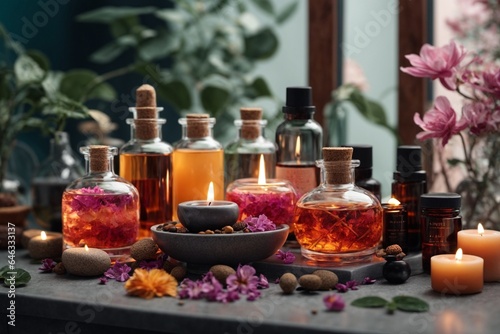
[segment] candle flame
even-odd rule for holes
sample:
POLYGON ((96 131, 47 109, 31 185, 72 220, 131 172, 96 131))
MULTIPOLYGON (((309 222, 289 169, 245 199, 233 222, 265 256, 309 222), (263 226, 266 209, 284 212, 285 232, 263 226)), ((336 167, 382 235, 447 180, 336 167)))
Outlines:
POLYGON ((463 252, 461 248, 459 248, 456 253, 455 260, 457 261, 461 261, 463 256, 463 252))
POLYGON ((478 233, 481 237, 484 233, 485 232, 483 227, 481 223, 479 223, 478 226, 477 231, 478 229, 478 233))
POLYGON ((401 204, 400 201, 399 202, 396 198, 392 198, 390 199, 389 199, 387 203, 391 205, 399 205, 401 204))
POLYGON ((41 238, 42 240, 46 240, 47 238, 46 232, 44 231, 42 231, 41 234, 41 238))
POLYGON ((258 181, 258 185, 265 185, 266 183, 266 173, 265 166, 264 157, 261 153, 260 158, 259 168, 258 181))
POLYGON ((89 250, 88 246, 85 244, 84 248, 87 253, 89 250))
POLYGON ((297 138, 295 150, 295 156, 297 160, 297 162, 300 162, 301 142, 300 136, 297 137, 297 138))
POLYGON ((211 181, 208 188, 207 197, 207 201, 210 203, 214 201, 214 186, 212 181, 211 181))

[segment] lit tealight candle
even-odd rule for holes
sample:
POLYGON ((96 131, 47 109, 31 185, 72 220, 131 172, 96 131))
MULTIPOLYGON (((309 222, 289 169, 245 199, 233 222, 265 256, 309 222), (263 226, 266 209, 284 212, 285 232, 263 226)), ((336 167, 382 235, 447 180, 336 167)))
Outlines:
POLYGON ((265 160, 261 154, 258 178, 251 178, 239 179, 230 184, 227 189, 226 199, 234 202, 238 204, 240 212, 239 220, 243 220, 250 216, 256 216, 264 214, 277 225, 283 224, 287 224, 291 225, 293 218, 293 213, 297 196, 296 192, 291 183, 285 180, 271 179, 266 179, 265 168, 265 160))
POLYGON ((29 240, 28 245, 28 249, 30 257, 34 259, 39 260, 47 258, 55 259, 59 259, 61 256, 63 248, 63 239, 61 234, 48 234, 44 231, 41 231, 40 235, 34 237, 29 240))
POLYGON ((460 247, 455 254, 442 254, 431 257, 431 283, 432 289, 440 293, 460 295, 465 294, 471 294, 481 292, 483 287, 483 259, 477 256, 464 254, 460 247))
POLYGON ((463 249, 464 253, 478 256, 484 259, 484 282, 500 281, 500 231, 490 230, 484 230, 482 224, 479 224, 477 229, 471 229, 460 231, 458 233, 458 247, 463 249))
POLYGON ((73 275, 80 276, 96 276, 101 275, 111 266, 111 259, 107 252, 100 249, 92 248, 88 248, 86 244, 85 247, 78 247, 66 249, 62 254, 62 262, 67 272, 73 275))
POLYGON ((210 182, 207 193, 207 201, 199 201, 199 200, 183 202, 178 205, 177 211, 180 222, 191 232, 200 232, 200 231, 221 229, 226 226, 231 226, 236 222, 239 214, 239 209, 236 203, 229 201, 214 200, 214 189, 213 182, 210 182))
POLYGON ((383 246, 385 248, 393 244, 398 244, 406 254, 408 251, 408 215, 404 205, 402 205, 396 198, 392 198, 388 200, 388 202, 382 204, 384 215, 383 213, 384 221, 383 246))

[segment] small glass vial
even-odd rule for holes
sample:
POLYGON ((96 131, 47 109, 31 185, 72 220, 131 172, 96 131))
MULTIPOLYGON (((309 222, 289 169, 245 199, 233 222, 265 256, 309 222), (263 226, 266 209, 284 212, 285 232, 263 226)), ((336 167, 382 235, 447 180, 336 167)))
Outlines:
POLYGON ((177 220, 177 205, 182 202, 194 200, 207 200, 207 192, 210 182, 213 182, 214 190, 214 200, 224 200, 224 158, 222 145, 212 137, 212 129, 216 119, 210 117, 206 114, 189 114, 184 118, 179 119, 182 129, 182 139, 174 144, 173 161, 173 169, 172 173, 174 182, 173 187, 173 219, 177 220))
POLYGON ((392 198, 388 200, 388 202, 382 204, 384 221, 383 238, 383 248, 386 248, 391 245, 396 244, 400 246, 404 253, 408 253, 408 216, 404 205, 402 205, 396 198, 392 198))
POLYGON ((373 156, 372 158, 373 152, 372 146, 368 145, 353 145, 353 159, 361 161, 359 167, 355 168, 355 184, 360 187, 365 189, 371 192, 381 201, 381 183, 373 178, 372 179, 373 156))
POLYGON ((140 204, 140 238, 148 237, 152 234, 150 230, 151 226, 164 223, 172 220, 172 184, 171 155, 173 151, 173 146, 161 140, 161 126, 166 123, 165 119, 157 118, 157 113, 163 109, 156 107, 156 96, 153 86, 143 85, 136 90, 136 100, 139 107, 129 108, 136 118, 125 120, 131 126, 131 140, 120 148, 120 176, 132 183, 139 192, 140 204), (146 101, 149 106, 144 106, 146 101))
POLYGON ((312 104, 312 92, 311 87, 288 87, 286 95, 286 104, 283 108, 283 111, 285 120, 278 127, 276 131, 276 141, 278 148, 277 153, 276 178, 290 181, 300 196, 318 186, 320 180, 319 171, 315 163, 321 156, 321 149, 323 145, 323 135, 321 125, 313 119, 315 108, 312 104))
POLYGON ((266 170, 266 174, 269 178, 273 178, 275 174, 276 158, 276 144, 268 140, 264 137, 264 132, 267 121, 262 119, 262 108, 240 108, 241 120, 235 120, 234 124, 238 129, 238 137, 224 148, 224 154, 226 187, 232 182, 238 179, 247 178, 258 178, 260 156, 264 157, 266 170))
POLYGON ((139 196, 135 187, 129 182, 115 174, 113 170, 113 156, 117 154, 117 148, 99 145, 80 147, 80 152, 84 155, 86 163, 86 175, 72 182, 66 189, 63 195, 62 204, 63 237, 65 248, 88 246, 92 248, 98 248, 107 251, 113 261, 120 260, 128 257, 131 245, 137 240, 139 229, 139 196))
POLYGON ((431 269, 430 260, 432 256, 440 254, 454 254, 457 250, 457 235, 460 230, 462 225, 460 213, 461 199, 461 195, 454 193, 429 193, 421 196, 420 203, 421 207, 422 245, 422 263, 424 272, 430 273, 431 269))
POLYGON ((426 172, 421 167, 421 148, 418 146, 399 146, 397 150, 397 165, 396 170, 393 175, 394 179, 392 186, 392 197, 397 198, 406 208, 408 215, 408 248, 409 252, 421 251, 421 240, 420 211, 420 195, 427 193, 427 179, 426 172))
POLYGON ((56 132, 53 139, 50 142, 50 155, 40 166, 32 182, 32 204, 35 218, 38 225, 44 229, 57 232, 62 232, 61 202, 63 193, 67 186, 74 180, 83 176, 85 171, 79 159, 71 148, 68 133, 64 132, 56 132))
POLYGON ((318 161, 318 165, 321 169, 322 179, 321 185, 305 195, 297 202, 294 219, 294 232, 297 240, 301 246, 302 255, 309 259, 317 261, 325 261, 338 265, 365 261, 370 260, 381 240, 383 223, 382 208, 378 200, 372 193, 354 185, 354 167, 358 166, 359 161, 352 161, 352 147, 324 147, 323 152, 324 160, 318 161))

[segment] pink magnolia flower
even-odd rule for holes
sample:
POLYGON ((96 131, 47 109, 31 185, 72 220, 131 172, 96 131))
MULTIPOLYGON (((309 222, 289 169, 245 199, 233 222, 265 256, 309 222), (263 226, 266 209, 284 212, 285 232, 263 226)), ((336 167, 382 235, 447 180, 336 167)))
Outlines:
POLYGON ((463 116, 469 125, 470 132, 476 135, 480 135, 486 132, 496 131, 499 127, 500 123, 500 110, 496 109, 492 111, 489 106, 481 102, 475 102, 467 104, 463 107, 463 116))
POLYGON ((426 112, 423 118, 417 113, 414 116, 414 122, 424 130, 417 134, 417 139, 422 140, 433 138, 440 138, 443 148, 452 136, 458 133, 467 127, 467 119, 462 118, 458 123, 456 119, 457 116, 448 99, 443 96, 437 97, 433 108, 426 112))
POLYGON ((439 79, 445 88, 453 91, 456 87, 454 75, 456 69, 467 53, 462 45, 458 45, 452 40, 448 45, 441 47, 437 47, 427 44, 423 45, 419 55, 414 54, 406 55, 412 66, 410 67, 401 67, 401 71, 416 77, 428 77, 432 79, 439 79))
POLYGON ((496 67, 492 67, 482 73, 482 84, 477 85, 476 88, 484 92, 489 93, 498 98, 500 97, 500 68, 496 67))

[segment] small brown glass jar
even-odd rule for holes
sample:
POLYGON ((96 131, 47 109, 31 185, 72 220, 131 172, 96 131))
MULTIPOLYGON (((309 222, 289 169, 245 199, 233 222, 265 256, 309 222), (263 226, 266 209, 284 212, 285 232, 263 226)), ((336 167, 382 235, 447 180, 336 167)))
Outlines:
POLYGON ((430 258, 435 255, 442 254, 451 254, 456 252, 457 248, 457 234, 461 229, 462 222, 460 214, 461 196, 455 193, 430 193, 422 195, 420 199, 421 213, 422 262, 424 272, 430 273, 430 258))

